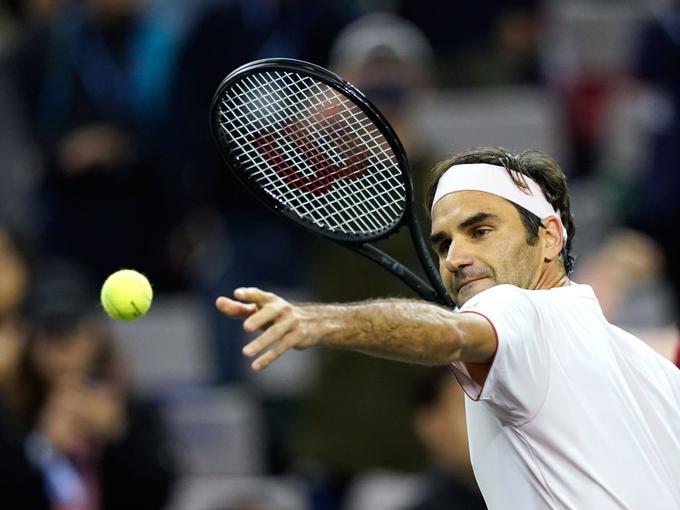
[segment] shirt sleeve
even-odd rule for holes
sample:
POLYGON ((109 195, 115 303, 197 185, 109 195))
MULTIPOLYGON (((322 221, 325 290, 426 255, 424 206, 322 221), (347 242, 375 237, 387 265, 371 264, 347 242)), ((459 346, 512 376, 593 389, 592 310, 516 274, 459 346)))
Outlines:
POLYGON ((500 419, 519 425, 531 419, 541 407, 547 390, 549 375, 549 345, 544 334, 538 310, 526 291, 510 285, 499 285, 480 293, 465 304, 461 309, 460 313, 476 313, 485 317, 494 328, 497 338, 497 349, 484 385, 480 386, 471 379, 464 362, 453 363, 453 369, 467 394, 472 399, 486 403, 500 419))

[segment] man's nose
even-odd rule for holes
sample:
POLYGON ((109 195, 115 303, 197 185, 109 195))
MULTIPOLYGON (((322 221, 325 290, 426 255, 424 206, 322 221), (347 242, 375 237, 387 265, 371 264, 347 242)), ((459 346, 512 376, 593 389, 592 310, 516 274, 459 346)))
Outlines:
POLYGON ((464 266, 468 266, 473 264, 473 259, 472 255, 463 242, 452 241, 450 245, 445 260, 445 266, 447 270, 455 274, 464 266))

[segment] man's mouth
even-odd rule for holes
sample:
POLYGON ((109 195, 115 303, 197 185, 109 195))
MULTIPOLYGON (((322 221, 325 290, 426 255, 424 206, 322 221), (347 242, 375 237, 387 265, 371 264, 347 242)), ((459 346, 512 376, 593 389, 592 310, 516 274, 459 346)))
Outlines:
POLYGON ((477 276, 479 277, 469 278, 458 283, 458 292, 459 292, 465 287, 470 284, 483 279, 487 277, 484 276, 477 276))

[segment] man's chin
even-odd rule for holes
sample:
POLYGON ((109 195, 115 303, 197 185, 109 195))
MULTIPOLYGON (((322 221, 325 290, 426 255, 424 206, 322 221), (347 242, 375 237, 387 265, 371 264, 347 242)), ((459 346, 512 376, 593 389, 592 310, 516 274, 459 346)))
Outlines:
POLYGON ((496 285, 496 282, 489 278, 484 278, 470 282, 459 289, 458 294, 455 300, 458 307, 460 307, 473 297, 483 291, 496 285))

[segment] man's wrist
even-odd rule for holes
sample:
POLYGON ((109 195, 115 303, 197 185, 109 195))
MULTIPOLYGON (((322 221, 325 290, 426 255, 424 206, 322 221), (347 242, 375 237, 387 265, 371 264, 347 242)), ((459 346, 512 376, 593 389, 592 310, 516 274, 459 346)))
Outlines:
POLYGON ((313 336, 314 342, 314 346, 333 347, 343 347, 343 337, 352 336, 352 331, 355 325, 350 314, 349 305, 331 304, 318 305, 314 304, 305 306, 312 315, 316 317, 317 325, 316 324, 317 331, 313 336))

